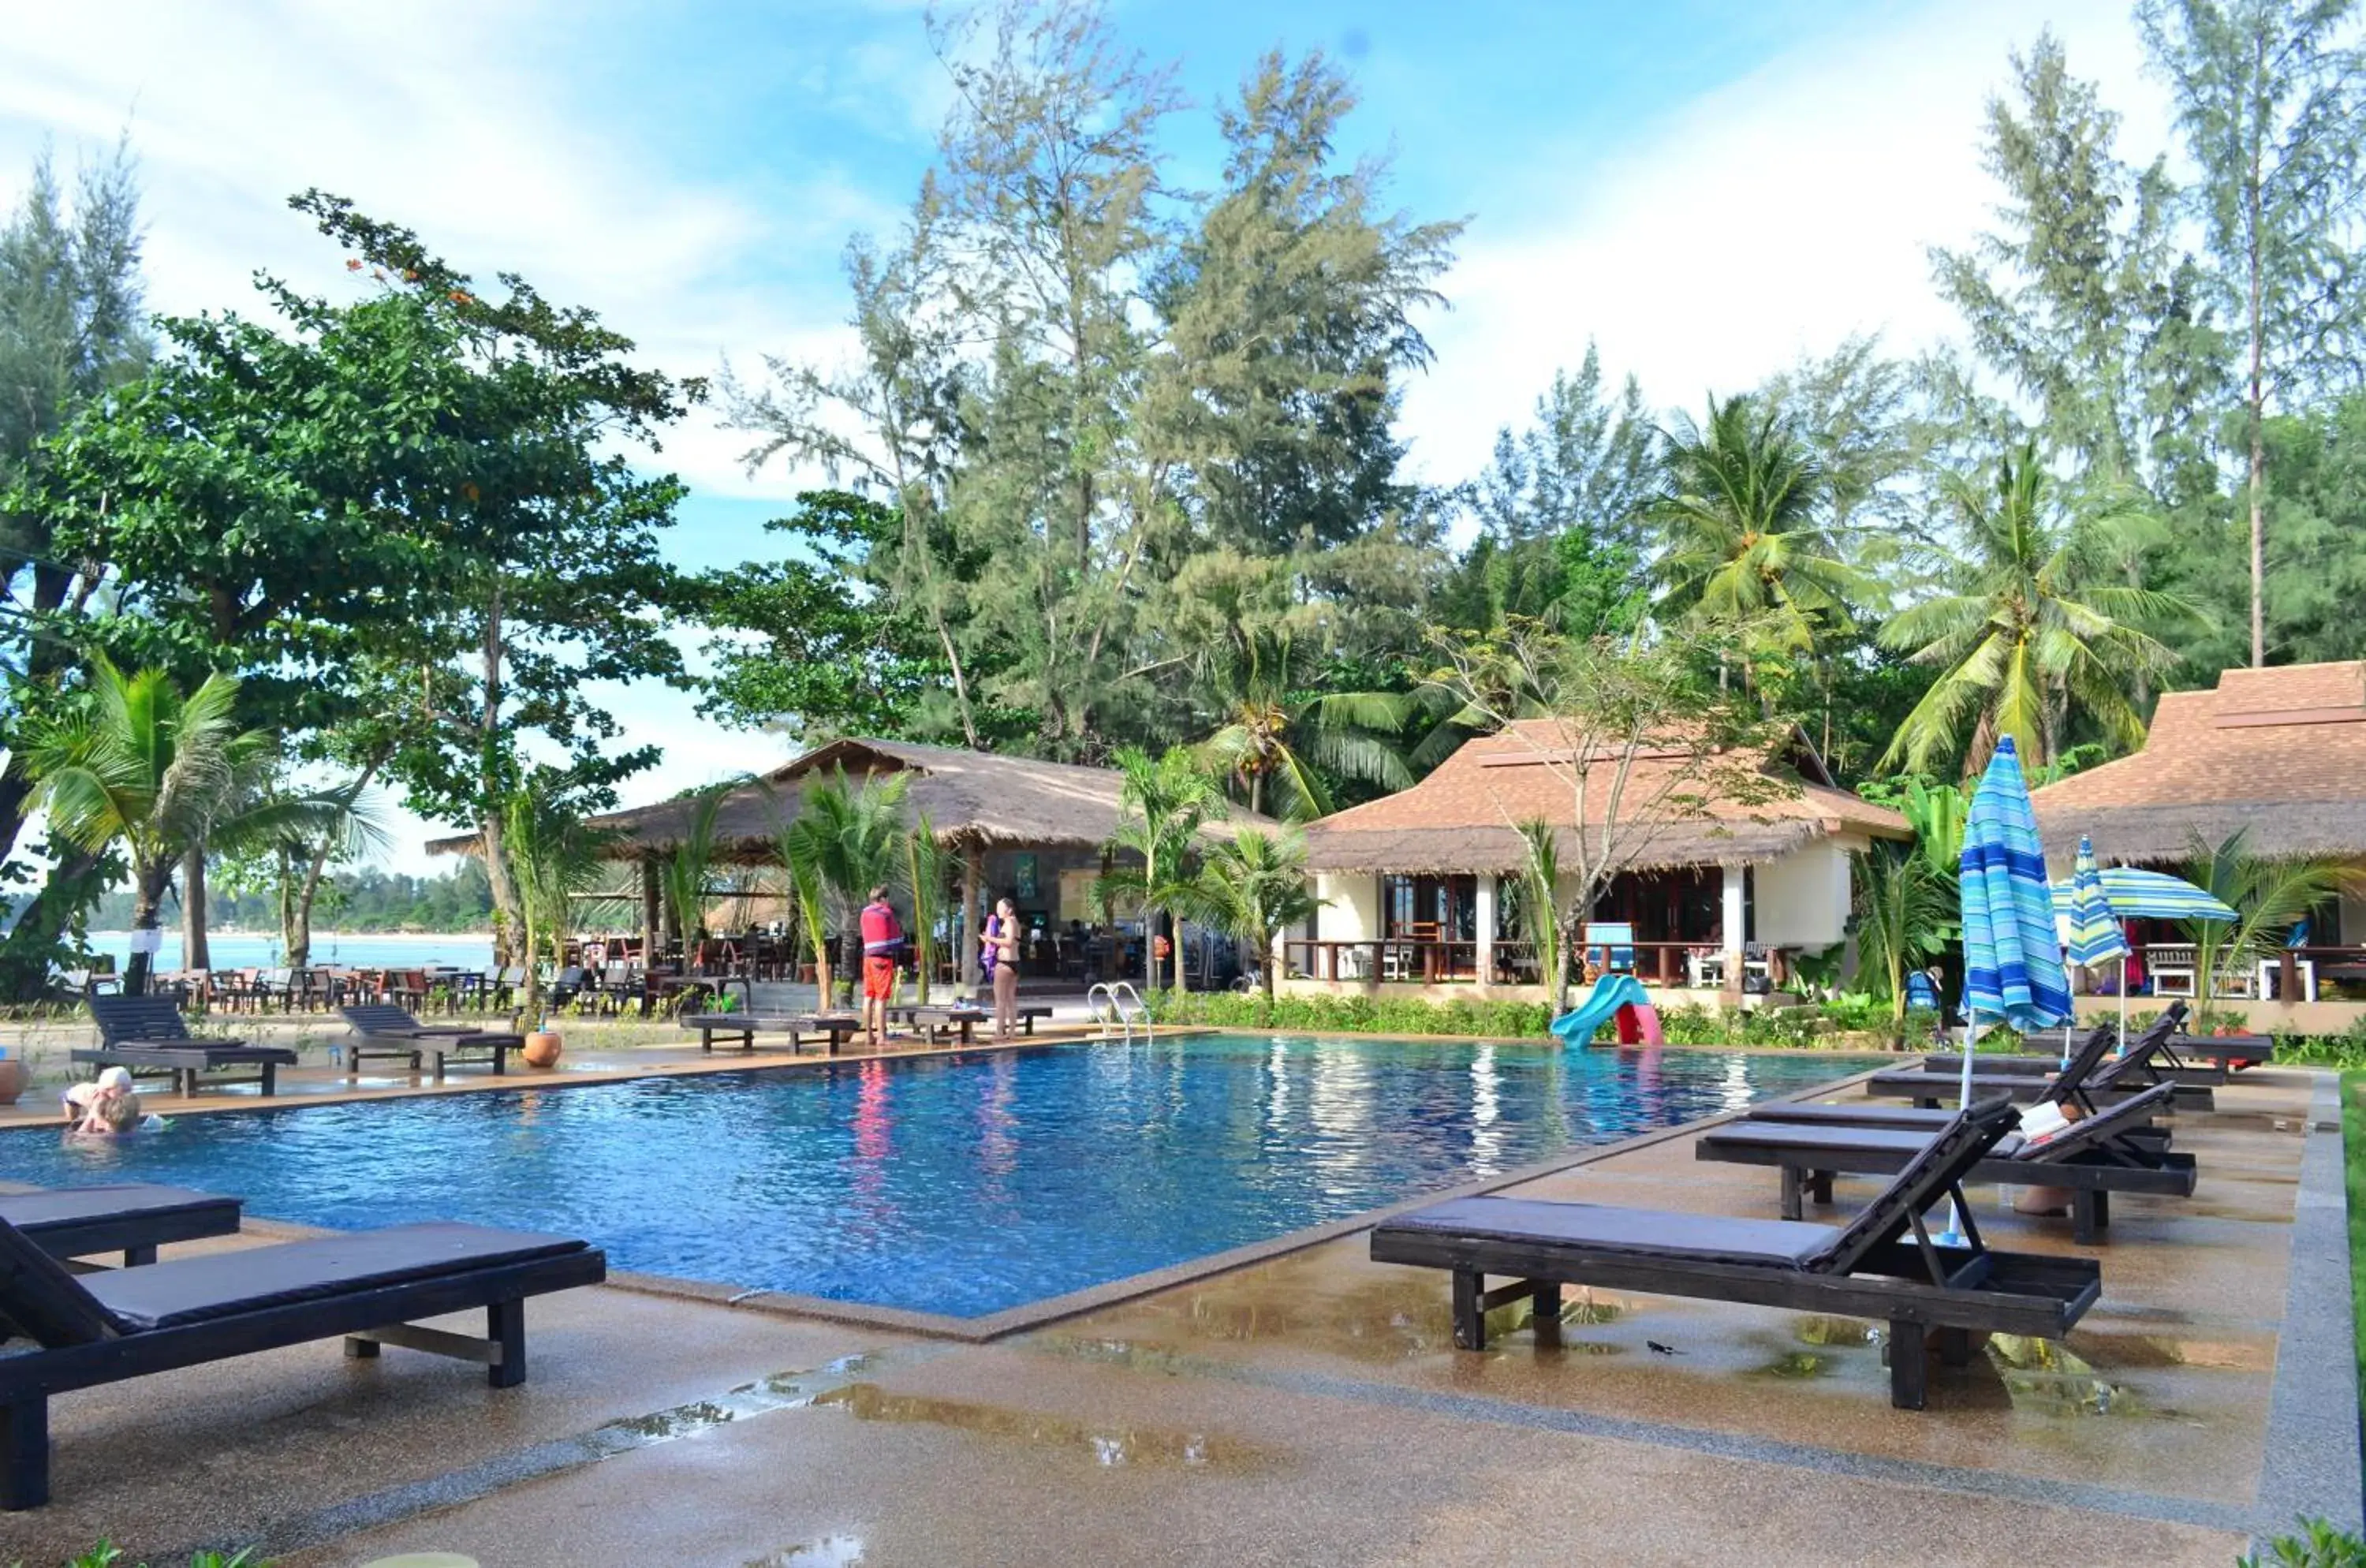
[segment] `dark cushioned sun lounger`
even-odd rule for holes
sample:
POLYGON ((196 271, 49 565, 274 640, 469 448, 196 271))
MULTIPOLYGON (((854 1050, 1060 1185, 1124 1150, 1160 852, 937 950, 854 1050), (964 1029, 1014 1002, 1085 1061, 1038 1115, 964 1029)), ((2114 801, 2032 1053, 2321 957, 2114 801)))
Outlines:
MULTIPOLYGON (((2001 1095, 2018 1103, 2043 1101, 2076 1105, 2088 1111, 2164 1081, 2154 1062, 2167 1036, 2149 1032, 2121 1055, 2111 1055, 2113 1038, 2110 1032, 2099 1029, 2083 1043, 2067 1068, 2050 1075, 1982 1073, 1976 1064, 1972 1082, 1976 1095, 2001 1095)), ((1959 1077, 1915 1067, 1877 1072, 1864 1082, 1865 1093, 1880 1098, 1904 1099, 1933 1107, 1957 1096, 1959 1077)), ((2170 1100, 2180 1110, 2208 1110, 2214 1107, 2214 1091, 2205 1085, 2177 1084, 2170 1100)))
POLYGON ((737 1043, 742 1051, 753 1051, 758 1032, 788 1034, 793 1054, 801 1048, 804 1035, 817 1034, 826 1039, 828 1055, 836 1055, 843 1041, 863 1031, 861 1018, 844 1014, 760 1015, 745 1012, 684 1013, 678 1018, 682 1027, 700 1033, 703 1052, 715 1050, 716 1035, 738 1036, 737 1043))
MULTIPOLYGON (((2131 1136, 2174 1090, 2171 1085, 2158 1085, 2072 1125, 2043 1144, 2029 1144, 2012 1133, 1965 1173, 1965 1181, 2064 1188, 2071 1191, 2075 1238, 2083 1245, 2097 1242, 2109 1221, 2109 1198, 2113 1191, 2185 1197, 2193 1192, 2197 1175, 2192 1156, 2170 1152, 2156 1140, 2131 1136)), ((1820 1203, 1831 1203, 1834 1174, 1890 1175, 1899 1170, 1929 1144, 1931 1134, 1910 1130, 1855 1127, 1834 1128, 1744 1119, 1707 1130, 1695 1142, 1697 1159, 1776 1167, 1781 1176, 1781 1213, 1786 1220, 1801 1219, 1803 1191, 1820 1203)))
POLYGON ((177 1368, 342 1336, 349 1357, 374 1357, 384 1343, 481 1362, 494 1388, 522 1384, 526 1375, 524 1305, 526 1297, 597 1282, 604 1278, 605 1256, 578 1239, 455 1224, 423 1224, 190 1258, 77 1278, 15 1226, 0 1223, 0 1312, 38 1347, 0 1352, 0 1508, 23 1509, 44 1505, 49 1495, 48 1400, 53 1395, 177 1368), (483 1339, 416 1325, 418 1321, 478 1307, 488 1313, 483 1339))
POLYGON ((216 1084, 257 1082, 264 1096, 275 1094, 276 1069, 297 1065, 297 1053, 284 1047, 253 1046, 241 1040, 201 1040, 190 1035, 176 1006, 169 997, 96 996, 86 998, 102 1042, 97 1048, 76 1048, 70 1053, 72 1061, 98 1066, 123 1066, 135 1076, 168 1075, 177 1092, 195 1097, 200 1074, 245 1066, 259 1069, 254 1077, 214 1080, 216 1084))
POLYGON ((0 1194, 0 1217, 56 1258, 73 1258, 120 1250, 127 1266, 153 1263, 158 1246, 237 1233, 240 1227, 241 1200, 177 1187, 151 1184, 108 1184, 0 1194))
POLYGON ((1494 1197, 1451 1200, 1381 1223, 1369 1246, 1374 1260, 1449 1269, 1455 1342, 1468 1350, 1485 1348, 1487 1312, 1525 1297, 1533 1303, 1533 1323, 1557 1332, 1564 1282, 1740 1303, 1887 1322, 1893 1405, 1917 1410, 1925 1404, 1926 1351, 1933 1330, 1942 1357, 1952 1365, 1969 1360, 1972 1333, 2000 1332, 2058 1340, 2100 1293, 2100 1269, 2092 1259, 2005 1253, 1986 1249, 1962 1200, 1961 1180, 2012 1127, 2018 1116, 2004 1100, 1991 1098, 1961 1113, 1908 1160, 1904 1171, 1847 1227, 1494 1197), (1927 1210, 1952 1196, 1966 1236, 1963 1246, 1941 1246, 1924 1220, 1927 1210), (1511 1282, 1490 1290, 1489 1276, 1505 1276, 1511 1282))
POLYGON ((504 1076, 506 1053, 524 1047, 524 1036, 513 1032, 479 1030, 465 1026, 427 1026, 397 1004, 378 1003, 340 1005, 338 1011, 355 1033, 345 1049, 349 1077, 358 1076, 362 1061, 370 1056, 407 1060, 413 1074, 421 1069, 422 1055, 433 1058, 433 1077, 439 1082, 445 1077, 447 1059, 458 1064, 478 1059, 489 1062, 493 1076, 504 1076))

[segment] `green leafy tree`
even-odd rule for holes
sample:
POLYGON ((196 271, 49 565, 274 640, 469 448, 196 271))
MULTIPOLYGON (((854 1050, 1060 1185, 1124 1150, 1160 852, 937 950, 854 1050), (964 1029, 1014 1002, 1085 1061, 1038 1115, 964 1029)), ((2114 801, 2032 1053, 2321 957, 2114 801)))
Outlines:
POLYGON ((925 810, 918 814, 913 828, 904 840, 904 879, 912 905, 917 1001, 925 1007, 930 1001, 937 953, 936 927, 943 913, 951 862, 925 810))
POLYGON ((1902 1050, 1906 1039, 1908 976, 1944 951, 1953 908, 1946 879, 1934 873, 1924 854, 1877 844, 1854 859, 1854 897, 1859 970, 1878 981, 1877 993, 1890 1002, 1890 1045, 1902 1050))
POLYGON ((1287 632, 1242 627, 1214 649, 1207 661, 1209 692, 1219 723, 1197 749, 1202 768, 1238 784, 1251 811, 1302 818, 1324 816, 1334 807, 1328 778, 1367 783, 1388 792, 1410 787, 1414 777, 1390 739, 1405 719, 1409 705, 1403 696, 1383 693, 1319 691, 1299 664, 1299 645, 1287 632))
POLYGON ((2175 665, 2176 654, 2145 627, 2193 615, 2180 600, 2112 580, 2130 518, 2065 516, 2056 503, 2052 481, 2031 444, 2000 459, 1989 486, 1951 474, 1944 490, 1955 510, 1966 552, 1959 591, 1922 599, 1900 611, 1881 629, 1882 642, 1941 673, 1898 730, 1882 762, 1924 773, 1960 754, 1966 778, 1983 768, 1998 737, 2010 734, 2033 765, 2058 760, 2075 722, 2120 749, 2140 745, 2145 729, 2131 692, 2138 676, 2158 676, 2175 665))
POLYGON ((569 798, 564 773, 539 768, 529 774, 506 805, 501 848, 521 900, 521 959, 524 969, 524 1014, 539 1021, 543 1006, 542 967, 546 962, 555 972, 562 964, 567 942, 574 931, 578 897, 596 888, 604 874, 606 836, 587 825, 577 805, 569 798))
MULTIPOLYGON (((907 831, 903 823, 903 807, 910 775, 900 773, 853 784, 842 769, 806 786, 798 814, 781 837, 796 898, 806 909, 809 927, 817 933, 828 928, 812 922, 835 919, 841 935, 843 973, 851 978, 861 973, 862 942, 858 916, 873 886, 900 887, 908 866, 907 831)), ((828 987, 827 959, 817 959, 818 973, 828 987)), ((822 995, 826 1005, 835 998, 826 987, 822 995)), ((817 956, 825 943, 816 935, 817 956)))
MULTIPOLYGON (((1196 838, 1202 824, 1224 809, 1221 794, 1189 749, 1175 746, 1155 758, 1140 748, 1122 748, 1114 759, 1122 776, 1120 790, 1122 817, 1108 848, 1111 853, 1131 853, 1135 863, 1114 866, 1099 879, 1103 899, 1130 896, 1139 900, 1144 912, 1144 989, 1155 989, 1158 979, 1153 935, 1158 916, 1168 912, 1177 899, 1189 900, 1195 874, 1196 838)), ((1173 943, 1174 989, 1183 990, 1181 942, 1173 943)))
POLYGON ((2361 196, 2366 196, 2366 118, 2360 114, 2366 60, 2359 46, 2356 0, 2140 0, 2135 15, 2152 63, 2170 86, 2186 147, 2199 175, 2189 199, 2207 239, 2212 285, 2241 342, 2249 544, 2250 663, 2262 666, 2267 654, 2265 528, 2269 481, 2265 424, 2270 405, 2356 377, 2361 308, 2350 281, 2361 196))
POLYGON ((1204 852, 1199 874, 1178 906, 1187 917, 1229 935, 1258 955, 1261 988, 1268 1003, 1275 997, 1277 962, 1273 948, 1284 932, 1311 919, 1324 902, 1313 894, 1306 877, 1304 841, 1296 831, 1242 828, 1229 840, 1212 841, 1204 852))
POLYGON ((1746 688, 1755 690, 1761 675, 1815 650, 1825 629, 1846 620, 1863 578, 1845 560, 1825 524, 1826 482, 1821 468, 1789 422, 1770 405, 1746 396, 1709 402, 1706 423, 1681 418, 1665 444, 1663 489, 1651 508, 1662 545, 1654 565, 1664 590, 1657 606, 1662 615, 1686 615, 1740 638, 1746 688))
POLYGON ((659 868, 661 889, 682 933, 686 955, 706 936, 706 916, 712 880, 719 857, 718 814, 727 796, 746 780, 724 780, 692 794, 681 838, 673 844, 659 868))
POLYGON ((1551 819, 1538 816, 1515 823, 1523 841, 1524 862, 1518 881, 1517 925, 1534 947, 1538 975, 1556 987, 1562 973, 1558 832, 1551 819))
POLYGON ((2196 947, 2198 973, 2203 977, 2194 1029, 2199 1033, 2210 1032, 2215 1010, 2215 976, 2252 965, 2279 947, 2297 922, 2360 881, 2357 873, 2344 862, 2321 856, 2270 860, 2252 853, 2240 829, 2214 845, 2196 835, 2190 845, 2186 878, 2236 910, 2235 922, 2190 921, 2186 931, 2196 947))
MULTIPOLYGON (((34 804, 48 813, 54 833, 95 854, 119 848, 130 866, 133 892, 132 928, 136 933, 157 930, 161 904, 174 872, 192 846, 210 842, 228 850, 287 839, 342 812, 343 805, 327 797, 273 795, 265 789, 276 757, 270 735, 236 727, 237 678, 213 675, 185 697, 160 670, 124 674, 100 656, 92 661, 87 701, 37 730, 27 741, 28 766, 37 784, 34 804)), ((135 946, 124 981, 126 994, 143 994, 152 965, 152 954, 135 946)))

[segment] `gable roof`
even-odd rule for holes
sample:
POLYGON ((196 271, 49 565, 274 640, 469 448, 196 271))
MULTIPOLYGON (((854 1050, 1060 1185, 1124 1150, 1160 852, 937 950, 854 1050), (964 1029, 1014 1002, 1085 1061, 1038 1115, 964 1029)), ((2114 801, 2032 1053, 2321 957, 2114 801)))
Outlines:
MULTIPOLYGON (((1558 720, 1521 720, 1494 734, 1473 739, 1414 787, 1316 821, 1306 829, 1309 868, 1318 872, 1514 873, 1527 861, 1524 842, 1513 824, 1534 818, 1568 823, 1574 806, 1568 773, 1569 739, 1558 720)), ((1769 799, 1708 798, 1678 806, 1673 796, 1693 795, 1714 781, 1694 781, 1691 748, 1639 752, 1633 764, 1619 832, 1622 863, 1634 869, 1747 863, 1770 859, 1837 832, 1905 840, 1911 832, 1901 815, 1838 789, 1805 738, 1795 730, 1781 752, 1730 755, 1718 766, 1748 768, 1767 779, 1769 799), (1655 813, 1636 810, 1636 802, 1657 800, 1666 807, 1655 813)), ((1606 789, 1589 790, 1589 827, 1599 836, 1607 815, 1606 789)))
POLYGON ((2215 688, 2164 694, 2141 751, 2045 786, 2032 795, 2047 849, 2067 860, 2082 832, 2091 837, 2098 855, 2112 862, 2185 859, 2196 833, 2212 844, 2244 828, 2251 852, 2274 858, 2318 855, 2366 856, 2366 661, 2223 671, 2215 688))
MULTIPOLYGON (((843 768, 851 782, 901 773, 910 776, 902 808, 907 828, 926 814, 940 841, 949 846, 1098 849, 1114 835, 1122 813, 1119 771, 898 740, 849 738, 816 747, 728 793, 716 811, 715 834, 720 845, 766 860, 782 825, 793 818, 805 788, 843 768)), ((590 818, 590 826, 620 834, 610 858, 625 858, 672 847, 683 840, 697 803, 693 797, 678 797, 590 818)), ((432 852, 472 852, 478 839, 472 834, 430 842, 432 852)), ((1234 807, 1227 820, 1210 823, 1211 831, 1266 820, 1234 807)))

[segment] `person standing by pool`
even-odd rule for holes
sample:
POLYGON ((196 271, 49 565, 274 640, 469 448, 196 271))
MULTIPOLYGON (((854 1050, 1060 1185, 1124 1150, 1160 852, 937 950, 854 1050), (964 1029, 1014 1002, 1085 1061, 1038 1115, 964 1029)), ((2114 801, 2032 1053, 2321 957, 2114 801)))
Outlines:
POLYGON ((1018 959, 1020 931, 1013 903, 1008 897, 997 901, 995 915, 987 921, 982 938, 981 964, 990 975, 994 1000, 996 1039, 1007 1040, 1014 1036, 1017 1021, 1018 959))
POLYGON ((884 886, 873 887, 859 919, 864 954, 863 994, 863 1021, 867 1043, 873 1051, 883 1048, 887 1010, 896 988, 897 959, 906 937, 884 886))

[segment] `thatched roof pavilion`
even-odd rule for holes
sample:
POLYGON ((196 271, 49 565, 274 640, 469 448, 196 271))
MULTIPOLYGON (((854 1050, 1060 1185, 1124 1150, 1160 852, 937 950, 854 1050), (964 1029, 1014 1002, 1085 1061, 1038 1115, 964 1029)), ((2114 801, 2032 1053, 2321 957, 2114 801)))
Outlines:
POLYGON ((2032 795, 2049 858, 2066 867, 2082 833, 2090 836, 2099 858, 2119 863, 2173 862, 2188 858, 2195 836, 2214 844, 2244 829, 2249 852, 2274 859, 2325 855, 2366 861, 2366 662, 2346 661, 2223 671, 2214 689, 2169 693, 2160 698, 2145 747, 2138 752, 2039 789, 2032 795))
MULTIPOLYGON (((1309 869, 1315 871, 1401 874, 1515 874, 1527 865, 1525 843, 1513 823, 1536 817, 1558 823, 1570 815, 1573 800, 1565 770, 1550 765, 1569 742, 1557 720, 1522 720, 1493 735, 1473 739, 1414 787, 1319 820, 1307 830, 1309 869)), ((1911 837, 1902 816, 1838 788, 1802 735, 1777 754, 1720 759, 1715 772, 1738 768, 1764 775, 1768 787, 1750 799, 1724 798, 1700 774, 1692 751, 1639 754, 1633 761, 1619 854, 1622 869, 1643 871, 1682 866, 1740 865, 1774 859, 1826 837, 1849 833, 1895 840, 1911 837), (1635 803, 1657 800, 1661 809, 1638 811, 1635 803), (1664 776, 1673 771, 1684 774, 1673 785, 1664 776)), ((1592 792, 1596 816, 1606 811, 1607 786, 1592 792)))

